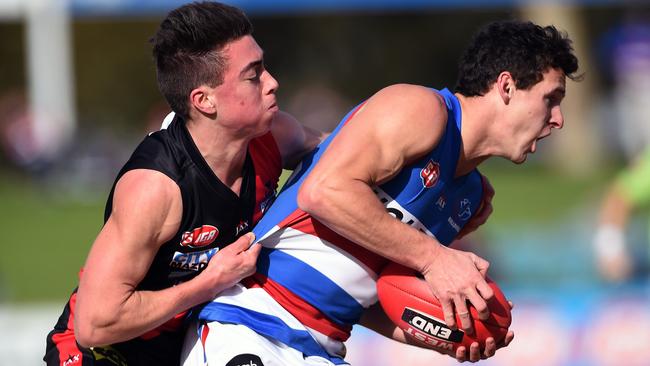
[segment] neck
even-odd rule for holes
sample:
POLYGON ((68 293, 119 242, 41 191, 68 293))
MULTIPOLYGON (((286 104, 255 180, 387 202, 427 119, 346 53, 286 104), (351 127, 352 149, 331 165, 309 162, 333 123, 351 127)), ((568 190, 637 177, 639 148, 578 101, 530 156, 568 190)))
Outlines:
POLYGON ((228 129, 222 128, 214 121, 210 120, 187 120, 187 126, 188 130, 196 146, 208 165, 219 179, 236 193, 238 193, 241 184, 242 172, 250 139, 246 139, 232 134, 228 129))
POLYGON ((456 93, 460 103, 462 116, 461 135, 461 150, 455 174, 457 176, 461 176, 467 174, 484 161, 495 154, 495 149, 497 142, 492 140, 489 132, 495 118, 495 113, 490 108, 491 103, 485 103, 490 97, 490 93, 484 96, 474 97, 466 97, 456 93))

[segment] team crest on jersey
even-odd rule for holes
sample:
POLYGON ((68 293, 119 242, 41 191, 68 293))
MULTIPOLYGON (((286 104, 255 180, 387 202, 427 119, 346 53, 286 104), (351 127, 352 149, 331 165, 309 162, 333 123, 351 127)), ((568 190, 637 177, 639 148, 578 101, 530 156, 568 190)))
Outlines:
POLYGON ((206 246, 214 242, 218 235, 219 231, 215 226, 209 225, 203 225, 200 227, 196 228, 193 230, 184 232, 182 236, 180 245, 184 247, 197 248, 206 246))
POLYGON ((440 165, 432 160, 431 159, 421 171, 420 175, 422 179, 423 185, 426 188, 430 188, 436 185, 439 179, 440 173, 440 165))

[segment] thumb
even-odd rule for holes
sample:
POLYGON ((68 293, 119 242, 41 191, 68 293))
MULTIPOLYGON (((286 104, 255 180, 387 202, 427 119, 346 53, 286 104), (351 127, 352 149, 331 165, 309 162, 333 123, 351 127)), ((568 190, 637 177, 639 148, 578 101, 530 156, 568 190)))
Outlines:
POLYGON ((255 239, 255 234, 251 232, 249 232, 239 238, 234 242, 231 245, 242 251, 248 249, 255 239))

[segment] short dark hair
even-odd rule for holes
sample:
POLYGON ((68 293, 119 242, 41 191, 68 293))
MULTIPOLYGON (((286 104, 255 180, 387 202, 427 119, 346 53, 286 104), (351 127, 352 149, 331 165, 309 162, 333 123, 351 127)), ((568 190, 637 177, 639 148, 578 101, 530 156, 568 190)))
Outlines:
POLYGON ((458 78, 455 91, 466 96, 479 96, 485 94, 501 72, 509 71, 514 78, 517 88, 528 89, 543 79, 542 74, 552 68, 561 69, 567 77, 573 80, 578 80, 582 77, 575 74, 578 68, 578 59, 573 53, 572 43, 567 34, 559 31, 553 26, 542 27, 531 22, 509 20, 490 23, 475 34, 469 45, 464 52, 459 63, 458 78))
POLYGON ((238 8, 215 2, 193 2, 171 11, 161 23, 157 31, 150 41, 153 45, 153 56, 156 67, 158 87, 172 109, 176 114, 185 119, 189 118, 189 93, 195 88, 203 84, 213 87, 223 83, 223 74, 227 61, 221 51, 225 45, 232 41, 252 33, 253 27, 246 15, 238 8))

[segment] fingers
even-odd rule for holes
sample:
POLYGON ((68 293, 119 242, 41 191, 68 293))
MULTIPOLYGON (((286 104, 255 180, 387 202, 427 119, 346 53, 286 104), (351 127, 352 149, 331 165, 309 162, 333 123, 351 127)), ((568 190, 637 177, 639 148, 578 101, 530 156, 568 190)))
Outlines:
POLYGON ((225 250, 229 248, 234 251, 237 252, 241 252, 247 250, 251 245, 255 239, 255 234, 251 232, 248 233, 240 237, 235 241, 229 245, 224 248, 223 250, 225 250))
POLYGON ((471 292, 467 298, 477 311, 479 319, 484 320, 488 320, 490 312, 488 308, 487 302, 485 301, 483 297, 476 292, 471 292))
POLYGON ((467 361, 466 352, 466 348, 463 346, 461 346, 457 348, 455 356, 457 361, 461 363, 467 361))
POLYGON ((465 346, 459 346, 456 351, 455 357, 458 362, 462 362, 469 361, 473 363, 478 361, 482 359, 481 354, 480 346, 478 342, 474 342, 470 345, 469 354, 469 359, 468 356, 467 351, 465 346))
POLYGON ((473 334, 474 329, 473 328, 473 324, 471 316, 469 312, 465 298, 460 296, 455 298, 454 303, 460 322, 460 326, 465 332, 469 334, 473 334))
MULTIPOLYGON (((476 287, 481 296, 481 298, 486 300, 487 301, 488 301, 494 297, 494 291, 486 281, 482 281, 478 283, 476 287)), ((475 304, 474 302, 471 303, 475 304)), ((477 310, 479 310, 478 307, 477 310)))
POLYGON ((480 360, 481 358, 481 352, 480 347, 478 342, 473 342, 470 346, 470 353, 469 358, 470 362, 476 362, 480 360))
POLYGON ((454 312, 454 304, 452 300, 448 298, 446 299, 440 298, 439 300, 441 304, 444 316, 445 323, 452 329, 457 329, 456 318, 454 312))
POLYGON ((514 338, 514 332, 511 330, 509 330, 506 335, 504 342, 504 347, 508 346, 512 341, 514 338))
POLYGON ((246 252, 248 253, 256 258, 258 257, 261 251, 262 247, 262 245, 258 243, 253 243, 246 252))
POLYGON ((251 245, 253 243, 255 239, 255 235, 253 232, 249 232, 241 237, 240 239, 245 238, 244 241, 247 245, 247 247, 251 245))
POLYGON ((485 349, 482 356, 483 359, 491 357, 496 353, 497 348, 496 343, 493 337, 488 337, 486 340, 485 345, 485 349))
POLYGON ((255 239, 255 235, 251 232, 241 236, 231 244, 230 243, 229 247, 234 247, 239 251, 243 251, 247 249, 251 246, 251 245, 255 239))
MULTIPOLYGON (((488 261, 472 253, 469 253, 471 258, 475 265, 477 269, 481 274, 484 278, 487 274, 487 272, 489 268, 490 264, 488 261)), ((485 283, 485 280, 481 282, 485 283)))
POLYGON ((246 260, 252 265, 253 265, 253 269, 256 269, 257 259, 261 251, 262 247, 262 245, 258 243, 255 243, 251 245, 249 249, 242 253, 243 254, 247 256, 246 260))
POLYGON ((469 361, 473 363, 483 359, 487 359, 494 356, 498 348, 507 347, 514 338, 514 333, 509 330, 503 343, 499 345, 497 345, 493 337, 488 337, 485 342, 485 346, 483 351, 481 354, 481 348, 479 342, 473 342, 470 346, 468 355, 466 346, 459 346, 455 353, 455 357, 458 362, 462 362, 469 361))

